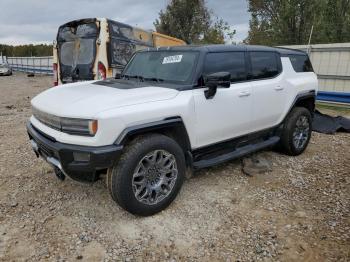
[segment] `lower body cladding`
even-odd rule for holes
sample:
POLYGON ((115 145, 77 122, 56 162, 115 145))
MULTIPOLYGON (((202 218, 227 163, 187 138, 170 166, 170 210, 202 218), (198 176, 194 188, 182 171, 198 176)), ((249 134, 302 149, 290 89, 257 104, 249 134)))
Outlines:
POLYGON ((58 142, 54 139, 42 133, 29 122, 27 124, 27 130, 32 147, 37 156, 40 156, 55 168, 64 174, 75 180, 84 182, 92 182, 98 180, 98 171, 106 169, 112 166, 121 153, 123 147, 118 145, 113 145, 97 147, 71 145, 58 142))

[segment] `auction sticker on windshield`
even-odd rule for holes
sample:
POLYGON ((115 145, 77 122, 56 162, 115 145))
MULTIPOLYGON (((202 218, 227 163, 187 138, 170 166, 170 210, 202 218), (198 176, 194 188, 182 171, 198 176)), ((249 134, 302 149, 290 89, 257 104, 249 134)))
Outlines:
POLYGON ((175 55, 173 56, 168 56, 163 58, 163 60, 162 64, 177 63, 181 62, 182 58, 183 55, 175 55))

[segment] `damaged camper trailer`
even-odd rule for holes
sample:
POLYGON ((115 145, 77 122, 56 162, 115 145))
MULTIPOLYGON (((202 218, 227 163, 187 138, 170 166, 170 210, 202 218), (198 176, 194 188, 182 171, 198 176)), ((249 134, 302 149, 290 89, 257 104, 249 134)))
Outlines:
POLYGON ((135 51, 151 47, 186 45, 184 41, 165 35, 156 32, 148 31, 135 27, 105 18, 91 18, 85 19, 75 20, 64 24, 59 27, 53 50, 53 61, 54 85, 69 83, 73 82, 108 78, 120 73, 135 51))

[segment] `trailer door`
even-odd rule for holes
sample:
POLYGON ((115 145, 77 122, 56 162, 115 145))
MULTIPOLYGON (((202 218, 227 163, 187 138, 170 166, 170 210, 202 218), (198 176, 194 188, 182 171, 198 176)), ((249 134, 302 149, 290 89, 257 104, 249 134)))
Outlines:
POLYGON ((59 28, 57 39, 58 47, 58 54, 60 70, 60 76, 62 83, 66 83, 85 80, 93 80, 94 78, 93 68, 96 55, 96 41, 99 33, 99 29, 94 18, 90 20, 80 20, 71 22, 64 25, 59 28))

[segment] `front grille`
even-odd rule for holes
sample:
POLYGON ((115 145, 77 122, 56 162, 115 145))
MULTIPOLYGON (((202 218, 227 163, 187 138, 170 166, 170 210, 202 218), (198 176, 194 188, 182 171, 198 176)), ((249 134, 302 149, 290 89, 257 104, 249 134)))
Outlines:
POLYGON ((39 121, 45 125, 57 130, 61 130, 61 127, 60 118, 54 115, 52 115, 37 109, 34 107, 32 107, 33 116, 39 121))

